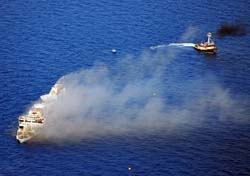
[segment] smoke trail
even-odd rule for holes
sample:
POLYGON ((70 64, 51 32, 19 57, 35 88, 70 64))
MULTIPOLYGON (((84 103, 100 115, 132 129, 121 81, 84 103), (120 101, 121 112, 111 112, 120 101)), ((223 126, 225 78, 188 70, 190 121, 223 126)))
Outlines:
POLYGON ((161 96, 156 96, 155 92, 160 95, 162 91, 158 86, 162 84, 160 82, 161 72, 161 62, 163 62, 163 58, 144 54, 144 57, 137 59, 131 57, 122 59, 117 63, 110 67, 104 64, 100 64, 92 68, 84 70, 64 76, 59 82, 64 85, 66 91, 59 95, 57 100, 47 107, 46 122, 46 126, 41 136, 48 138, 82 138, 90 135, 112 133, 118 133, 133 129, 146 124, 140 122, 142 118, 146 123, 151 123, 154 117, 156 118, 163 113, 164 104, 161 96), (148 60, 150 57, 151 61, 148 60))
POLYGON ((199 30, 197 27, 193 26, 189 26, 186 30, 181 37, 181 41, 187 41, 191 39, 196 35, 199 30))
POLYGON ((231 24, 227 23, 221 24, 222 25, 218 28, 216 33, 219 38, 222 38, 228 36, 243 36, 247 34, 245 25, 238 22, 236 22, 231 24))

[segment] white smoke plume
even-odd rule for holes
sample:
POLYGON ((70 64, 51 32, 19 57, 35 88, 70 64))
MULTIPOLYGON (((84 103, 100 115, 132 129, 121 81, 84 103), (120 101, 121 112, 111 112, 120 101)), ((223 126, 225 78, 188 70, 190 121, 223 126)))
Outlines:
MULTIPOLYGON (((93 136, 110 134, 115 135, 133 131, 141 133, 158 130, 174 130, 177 126, 182 125, 196 126, 202 124, 211 108, 214 109, 213 113, 217 114, 219 118, 235 117, 242 116, 243 112, 239 107, 228 90, 223 89, 213 76, 205 76, 204 79, 187 81, 182 82, 175 76, 168 73, 168 68, 171 64, 172 60, 176 58, 176 53, 170 49, 165 48, 154 53, 144 52, 139 58, 127 57, 119 60, 109 65, 102 63, 97 64, 93 67, 76 72, 62 77, 59 81, 65 87, 65 91, 58 96, 58 99, 49 105, 45 114, 46 122, 39 139, 56 140, 79 140, 93 136)), ((192 34, 189 29, 189 34, 183 36, 185 39, 192 34)))
POLYGON ((181 37, 181 41, 186 41, 184 42, 189 41, 191 40, 189 39, 191 39, 196 35, 199 30, 197 27, 193 26, 189 26, 186 30, 185 32, 181 37))

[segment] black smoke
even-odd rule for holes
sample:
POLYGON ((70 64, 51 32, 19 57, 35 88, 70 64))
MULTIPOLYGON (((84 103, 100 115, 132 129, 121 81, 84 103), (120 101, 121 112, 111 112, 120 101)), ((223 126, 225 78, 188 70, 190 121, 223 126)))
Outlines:
POLYGON ((228 36, 242 36, 246 35, 246 28, 244 24, 238 23, 225 23, 223 24, 218 28, 216 33, 217 37, 222 38, 228 36))

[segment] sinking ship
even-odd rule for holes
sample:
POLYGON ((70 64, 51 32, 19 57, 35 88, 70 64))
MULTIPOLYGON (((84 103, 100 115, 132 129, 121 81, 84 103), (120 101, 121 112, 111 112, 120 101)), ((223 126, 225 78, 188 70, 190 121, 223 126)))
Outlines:
POLYGON ((35 104, 28 110, 27 114, 23 115, 18 118, 18 129, 16 135, 16 139, 19 143, 23 143, 33 138, 38 135, 41 130, 44 126, 45 122, 44 114, 49 103, 53 103, 57 98, 60 93, 65 90, 62 84, 56 83, 52 88, 49 93, 50 94, 43 95, 39 98, 41 98, 40 102, 35 104))
POLYGON ((208 40, 207 38, 207 42, 203 42, 195 44, 194 47, 196 50, 203 52, 214 53, 216 52, 216 48, 215 44, 212 40, 211 37, 212 39, 212 34, 210 32, 207 34, 208 40))

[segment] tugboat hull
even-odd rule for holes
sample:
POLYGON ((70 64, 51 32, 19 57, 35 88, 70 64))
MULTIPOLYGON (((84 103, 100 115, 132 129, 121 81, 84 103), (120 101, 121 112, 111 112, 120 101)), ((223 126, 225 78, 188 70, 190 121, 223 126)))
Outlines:
POLYGON ((195 46, 194 44, 194 49, 199 50, 197 51, 211 52, 216 52, 216 47, 214 46, 203 47, 198 45, 197 43, 195 46))

